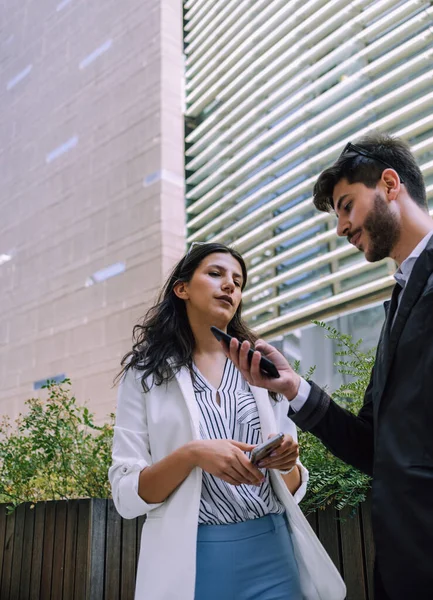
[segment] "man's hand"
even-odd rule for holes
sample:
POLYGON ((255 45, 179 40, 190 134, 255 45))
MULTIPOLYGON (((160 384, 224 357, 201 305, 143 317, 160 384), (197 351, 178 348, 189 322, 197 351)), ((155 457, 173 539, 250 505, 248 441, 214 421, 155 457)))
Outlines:
POLYGON ((232 338, 229 349, 224 341, 221 343, 225 353, 239 370, 247 381, 252 385, 285 395, 289 401, 296 397, 298 392, 301 379, 299 375, 295 372, 282 354, 272 346, 263 340, 259 340, 256 342, 254 355, 250 366, 248 362, 248 351, 251 346, 249 342, 245 341, 240 345, 238 340, 232 338), (261 355, 263 355, 274 363, 281 376, 278 378, 271 378, 261 371, 259 366, 261 355))

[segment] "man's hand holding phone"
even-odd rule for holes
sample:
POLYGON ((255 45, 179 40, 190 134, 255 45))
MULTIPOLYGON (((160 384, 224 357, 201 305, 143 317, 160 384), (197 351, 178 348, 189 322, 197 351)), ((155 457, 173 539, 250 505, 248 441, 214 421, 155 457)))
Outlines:
POLYGON ((248 352, 251 347, 250 342, 244 341, 241 345, 236 338, 232 338, 229 347, 223 342, 220 342, 225 353, 251 385, 264 388, 274 392, 283 394, 289 401, 296 397, 298 392, 301 379, 299 375, 295 372, 282 354, 272 346, 263 340, 258 340, 255 345, 253 357, 250 365, 248 359, 248 352), (271 361, 275 366, 279 373, 279 378, 272 378, 263 373, 260 367, 260 360, 262 355, 271 361))

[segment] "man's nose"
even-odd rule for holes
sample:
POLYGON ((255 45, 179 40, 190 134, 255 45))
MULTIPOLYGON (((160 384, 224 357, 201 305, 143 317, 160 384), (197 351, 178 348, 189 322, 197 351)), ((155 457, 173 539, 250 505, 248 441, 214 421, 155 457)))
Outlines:
POLYGON ((341 237, 346 237, 348 234, 350 230, 350 225, 348 221, 340 217, 339 219, 338 217, 336 232, 337 230, 337 235, 341 237))

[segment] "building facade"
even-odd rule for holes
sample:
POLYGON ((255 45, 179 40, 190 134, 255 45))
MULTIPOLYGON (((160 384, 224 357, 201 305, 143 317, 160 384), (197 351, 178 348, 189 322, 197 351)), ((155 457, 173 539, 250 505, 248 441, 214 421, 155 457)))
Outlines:
POLYGON ((338 319, 337 328, 366 338, 366 346, 374 345, 383 316, 381 302, 390 294, 394 266, 390 260, 370 265, 351 246, 336 237, 334 216, 316 212, 310 198, 318 172, 331 163, 347 142, 376 127, 408 139, 425 176, 429 200, 433 199, 433 122, 432 99, 433 7, 423 0, 302 0, 127 0, 121 4, 79 0, 46 0, 21 4, 6 0, 1 7, 0 124, 1 163, 0 278, 0 414, 15 415, 47 379, 69 377, 78 400, 87 401, 101 419, 115 407, 115 390, 111 385, 122 355, 130 348, 132 327, 151 303, 173 264, 192 241, 216 240, 235 245, 246 258, 251 279, 245 294, 245 316, 257 332, 282 348, 289 358, 301 360, 303 368, 318 364, 318 382, 335 381, 332 343, 311 323, 311 319, 338 319))
POLYGON ((184 213, 182 3, 153 0, 127 0, 121 3, 108 3, 103 0, 48 0, 19 3, 8 0, 1 5, 0 128, 1 159, 0 280, 0 414, 16 415, 22 408, 24 400, 34 395, 46 379, 69 377, 78 400, 87 402, 101 419, 115 408, 115 390, 112 385, 121 358, 131 346, 132 327, 152 301, 173 262, 185 251, 184 213))
POLYGON ((258 0, 254 2, 191 0, 185 1, 186 103, 186 183, 188 242, 213 240, 236 245, 249 265, 250 283, 245 293, 245 316, 258 333, 281 346, 289 357, 301 360, 303 368, 328 363, 318 380, 325 382, 333 375, 331 343, 324 340, 322 331, 310 327, 311 319, 330 319, 345 315, 336 328, 367 338, 366 345, 375 345, 383 316, 382 301, 390 295, 395 267, 391 259, 370 265, 356 249, 335 236, 335 216, 317 212, 312 203, 312 188, 319 172, 333 162, 347 143, 376 128, 408 140, 425 177, 429 202, 433 203, 433 8, 430 2, 417 1, 369 0, 258 0))

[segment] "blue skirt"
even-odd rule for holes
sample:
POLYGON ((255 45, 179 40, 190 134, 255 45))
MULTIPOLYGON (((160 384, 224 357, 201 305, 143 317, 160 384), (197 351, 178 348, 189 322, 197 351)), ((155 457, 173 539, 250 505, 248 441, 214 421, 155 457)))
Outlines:
POLYGON ((298 568, 294 556, 293 546, 286 516, 273 514, 264 517, 235 524, 221 525, 198 525, 195 600, 303 600, 300 588, 298 568))

